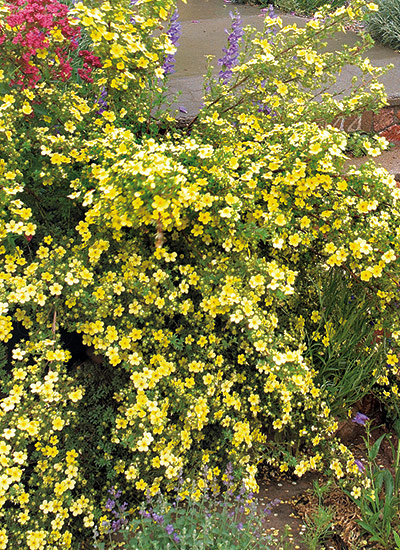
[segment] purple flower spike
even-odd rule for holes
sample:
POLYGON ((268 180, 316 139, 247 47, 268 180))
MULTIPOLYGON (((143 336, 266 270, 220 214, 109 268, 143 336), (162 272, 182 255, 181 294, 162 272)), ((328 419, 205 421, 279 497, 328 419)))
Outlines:
POLYGON ((363 473, 365 471, 365 467, 361 461, 357 459, 354 460, 354 461, 358 468, 361 473, 363 473))
POLYGON ((115 501, 109 498, 107 501, 105 506, 106 510, 111 511, 115 506, 115 501))
POLYGON ((240 532, 241 531, 244 529, 243 523, 241 522, 237 524, 237 528, 240 532))
MULTIPOLYGON (((178 46, 179 45, 178 41, 181 35, 181 25, 179 21, 179 14, 177 9, 176 9, 170 20, 170 27, 167 34, 171 41, 174 46, 178 46)), ((163 66, 164 72, 166 75, 171 74, 175 72, 175 54, 168 54, 165 59, 163 66)))
POLYGON ((159 514, 153 512, 152 517, 155 522, 161 524, 164 522, 164 518, 163 515, 159 514))
POLYGON ((165 531, 170 535, 174 532, 174 528, 172 524, 168 524, 165 528, 165 531))
MULTIPOLYGON (((97 102, 98 103, 100 108, 99 109, 98 114, 100 114, 106 110, 107 110, 108 106, 107 101, 106 99, 108 94, 106 88, 104 87, 102 87, 101 92, 101 94, 97 102)), ((110 489, 110 494, 113 494, 110 489)), ((114 490, 113 487, 112 490, 114 490)))
POLYGON ((239 42, 243 34, 241 19, 238 13, 233 14, 231 11, 230 15, 232 19, 231 32, 227 30, 228 36, 228 41, 229 45, 228 48, 223 48, 224 56, 217 61, 223 67, 219 73, 219 80, 226 85, 231 78, 233 73, 232 70, 237 64, 239 56, 239 42))
POLYGON ((362 426, 364 426, 369 419, 369 417, 362 413, 358 412, 357 412, 355 416, 352 420, 353 422, 362 426))
POLYGON ((180 543, 180 539, 178 535, 175 533, 173 533, 173 537, 174 543, 175 541, 178 545, 180 543))

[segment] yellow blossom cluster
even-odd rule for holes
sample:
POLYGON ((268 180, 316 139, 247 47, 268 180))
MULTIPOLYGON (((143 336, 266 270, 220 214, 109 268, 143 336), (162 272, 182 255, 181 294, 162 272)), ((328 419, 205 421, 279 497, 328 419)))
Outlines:
MULTIPOLYGON (((174 490, 182 473, 185 481, 181 491, 199 495, 205 483, 199 472, 207 464, 207 478, 218 486, 228 461, 250 490, 257 490, 257 466, 261 460, 284 472, 290 468, 299 476, 310 470, 326 468, 339 478, 356 473, 350 452, 333 439, 338 424, 331 411, 338 406, 320 367, 349 320, 328 316, 319 295, 326 292, 332 272, 366 293, 376 338, 354 340, 353 353, 380 346, 379 333, 390 330, 391 346, 372 375, 387 398, 397 398, 399 321, 397 312, 400 244, 400 191, 392 177, 372 163, 345 170, 347 134, 328 124, 338 115, 382 103, 382 92, 374 79, 378 74, 359 55, 362 50, 320 54, 319 34, 339 31, 351 14, 343 7, 325 22, 318 16, 303 29, 292 27, 278 29, 273 45, 257 34, 229 84, 213 83, 201 114, 183 131, 167 123, 172 115, 162 114, 160 124, 153 123, 153 84, 162 78, 162 61, 173 49, 164 28, 174 6, 168 1, 76 3, 71 13, 103 65, 95 73, 92 91, 76 82, 63 86, 43 81, 33 91, 10 86, 0 97, 0 227, 2 268, 0 275, 0 548, 42 550, 80 547, 106 515, 107 484, 123 489, 132 502, 147 491, 174 490), (327 95, 322 102, 312 101, 314 91, 339 68, 350 61, 372 76, 369 92, 358 88, 341 101, 327 95), (102 87, 107 90, 107 109, 98 108, 102 87), (86 362, 75 354, 80 346, 93 360, 86 362)), ((384 148, 382 140, 371 138, 371 148, 384 148)), ((280 23, 266 19, 266 28, 280 23)), ((9 85, 4 71, 1 84, 9 85)))

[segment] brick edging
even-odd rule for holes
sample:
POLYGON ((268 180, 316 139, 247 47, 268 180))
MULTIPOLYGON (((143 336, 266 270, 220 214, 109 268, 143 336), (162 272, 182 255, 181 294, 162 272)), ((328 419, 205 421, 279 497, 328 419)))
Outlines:
POLYGON ((361 131, 377 133, 392 142, 400 142, 400 97, 390 97, 388 100, 388 105, 382 108, 378 112, 366 111, 359 115, 354 115, 347 117, 339 117, 333 122, 333 126, 337 127, 347 132, 361 131))

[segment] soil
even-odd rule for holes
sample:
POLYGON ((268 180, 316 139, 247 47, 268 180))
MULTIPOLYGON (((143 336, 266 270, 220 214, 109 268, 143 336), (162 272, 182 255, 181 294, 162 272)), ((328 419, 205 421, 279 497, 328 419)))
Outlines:
MULTIPOLYGON (((285 547, 283 539, 272 550, 310 550, 303 539, 309 520, 318 509, 319 501, 313 485, 317 482, 323 487, 330 483, 328 479, 318 473, 309 473, 299 479, 259 480, 260 490, 258 495, 259 511, 264 517, 265 533, 277 536, 287 535, 286 540, 291 544, 285 547), (276 504, 266 513, 265 508, 271 502, 276 504)), ((321 542, 321 549, 332 550, 368 550, 379 549, 367 542, 358 522, 361 518, 359 509, 343 491, 333 483, 323 496, 323 506, 334 512, 333 526, 326 539, 321 542)), ((371 445, 384 433, 390 435, 395 449, 399 440, 384 424, 385 420, 380 403, 373 396, 368 396, 356 405, 354 412, 362 412, 371 418, 371 445)), ((349 420, 340 423, 336 436, 352 451, 353 455, 363 463, 367 462, 367 453, 364 440, 365 428, 349 420)), ((389 441, 383 440, 377 459, 378 466, 393 471, 393 458, 389 441)))

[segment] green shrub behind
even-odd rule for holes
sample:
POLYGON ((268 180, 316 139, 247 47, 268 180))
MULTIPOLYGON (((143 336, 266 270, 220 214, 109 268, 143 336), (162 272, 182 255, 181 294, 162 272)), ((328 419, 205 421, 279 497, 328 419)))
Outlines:
POLYGON ((400 50, 400 2, 397 0, 380 0, 378 3, 379 7, 378 11, 370 13, 368 20, 368 29, 372 37, 384 45, 395 50, 400 50))

